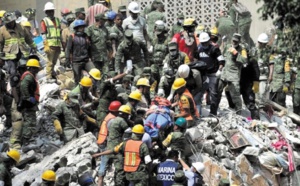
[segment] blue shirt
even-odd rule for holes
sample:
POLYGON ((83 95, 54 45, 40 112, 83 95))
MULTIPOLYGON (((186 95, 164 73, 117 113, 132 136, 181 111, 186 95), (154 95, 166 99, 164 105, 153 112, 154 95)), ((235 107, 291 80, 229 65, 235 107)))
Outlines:
POLYGON ((159 164, 158 163, 157 170, 157 182, 159 186, 171 186, 173 184, 174 180, 175 173, 179 165, 179 163, 172 161, 174 160, 168 159, 166 161, 159 164))
POLYGON ((202 176, 199 175, 195 173, 190 169, 188 170, 184 170, 185 175, 188 181, 188 186, 202 186, 203 179, 202 176))

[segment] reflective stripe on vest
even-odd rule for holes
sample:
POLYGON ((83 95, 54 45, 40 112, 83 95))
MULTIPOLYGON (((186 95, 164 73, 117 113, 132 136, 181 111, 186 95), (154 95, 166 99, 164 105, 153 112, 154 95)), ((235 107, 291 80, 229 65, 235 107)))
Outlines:
POLYGON ((128 140, 126 143, 124 153, 124 171, 127 172, 135 172, 138 168, 140 164, 141 160, 140 155, 140 146, 141 146, 143 142, 141 141, 128 140))
POLYGON ((56 26, 56 28, 52 21, 52 20, 46 17, 42 20, 45 22, 47 28, 47 32, 46 36, 49 46, 61 46, 61 38, 60 23, 58 18, 55 18, 56 26))
POLYGON ((97 144, 99 145, 103 144, 106 140, 108 135, 108 127, 107 125, 112 118, 113 120, 116 116, 110 113, 104 118, 104 119, 101 125, 98 136, 97 144))
POLYGON ((27 71, 23 73, 21 77, 21 81, 27 76, 25 75, 30 75, 35 79, 36 85, 36 89, 34 93, 34 96, 37 102, 39 102, 40 95, 39 92, 39 85, 33 74, 28 71, 27 71))
MULTIPOLYGON (((185 90, 182 96, 184 96, 188 98, 188 100, 191 100, 193 105, 190 104, 190 110, 191 114, 184 118, 187 120, 193 120, 193 115, 197 116, 199 118, 200 116, 195 103, 192 95, 188 90, 189 89, 185 89, 185 90), (191 108, 192 107, 194 108, 191 108)), ((181 113, 186 111, 183 108, 181 101, 179 101, 178 104, 179 104, 179 108, 181 113)))
POLYGON ((5 60, 12 60, 17 58, 17 53, 18 55, 20 49, 26 59, 29 55, 29 52, 25 50, 21 50, 23 48, 19 46, 22 45, 24 47, 26 46, 25 40, 26 39, 22 37, 20 38, 12 37, 8 39, 5 39, 4 46, 4 48, 9 48, 9 51, 11 52, 6 52, 4 57, 2 58, 5 60), (19 49, 17 51, 16 47, 17 45, 19 49), (14 49, 15 50, 11 50, 12 46, 14 49))

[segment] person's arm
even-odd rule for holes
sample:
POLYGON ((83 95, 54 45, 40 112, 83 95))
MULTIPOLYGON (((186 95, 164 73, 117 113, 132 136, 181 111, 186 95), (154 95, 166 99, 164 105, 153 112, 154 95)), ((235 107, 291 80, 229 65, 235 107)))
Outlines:
POLYGON ((111 150, 106 150, 106 151, 99 153, 93 154, 92 157, 95 158, 100 156, 113 154, 113 151, 111 150))
POLYGON ((269 64, 269 72, 268 83, 271 83, 273 79, 274 65, 274 63, 270 63, 272 64, 269 64))
POLYGON ((149 59, 148 55, 149 57, 147 45, 143 42, 139 41, 140 46, 143 52, 145 61, 146 62, 146 66, 150 66, 149 59))
POLYGON ((124 57, 124 53, 122 43, 124 42, 122 42, 117 49, 117 52, 115 58, 115 71, 118 73, 122 72, 121 71, 120 67, 122 58, 124 57))
POLYGON ((73 42, 73 37, 71 34, 67 40, 67 43, 65 53, 66 61, 67 63, 71 63, 72 61, 72 56, 73 58, 72 54, 73 42))
POLYGON ((22 96, 23 96, 22 99, 25 100, 29 100, 30 96, 29 89, 29 85, 34 82, 32 81, 33 79, 30 75, 26 75, 24 79, 21 82, 21 86, 20 84, 21 88, 22 96))
POLYGON ((91 156, 94 158, 105 155, 116 154, 120 152, 122 152, 122 151, 124 144, 122 141, 120 144, 116 146, 112 149, 109 149, 103 152, 94 154, 91 156))
POLYGON ((36 49, 36 44, 34 43, 29 31, 25 29, 23 29, 24 31, 24 36, 25 42, 29 45, 31 49, 36 49))
POLYGON ((188 170, 191 168, 180 158, 178 158, 178 159, 184 170, 188 170))

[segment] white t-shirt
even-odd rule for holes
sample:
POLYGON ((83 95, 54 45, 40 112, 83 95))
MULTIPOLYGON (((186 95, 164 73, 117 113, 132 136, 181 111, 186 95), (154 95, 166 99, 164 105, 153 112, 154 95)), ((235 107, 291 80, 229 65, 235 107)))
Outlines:
POLYGON ((146 22, 144 18, 140 16, 139 16, 137 20, 133 20, 131 16, 128 16, 123 22, 122 26, 124 30, 128 29, 132 30, 134 39, 135 38, 139 38, 138 39, 144 42, 146 42, 145 38, 144 37, 144 30, 146 30, 146 22))

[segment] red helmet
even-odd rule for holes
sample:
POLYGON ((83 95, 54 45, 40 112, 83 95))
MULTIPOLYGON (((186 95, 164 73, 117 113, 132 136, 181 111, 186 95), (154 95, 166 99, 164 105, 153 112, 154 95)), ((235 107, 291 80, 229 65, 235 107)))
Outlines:
POLYGON ((64 8, 61 10, 61 14, 64 15, 71 13, 71 12, 68 8, 64 8))
POLYGON ((108 109, 110 110, 108 111, 117 112, 121 105, 122 105, 121 102, 117 101, 112 101, 114 102, 111 102, 108 109))

